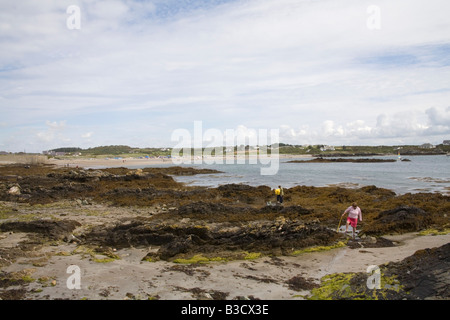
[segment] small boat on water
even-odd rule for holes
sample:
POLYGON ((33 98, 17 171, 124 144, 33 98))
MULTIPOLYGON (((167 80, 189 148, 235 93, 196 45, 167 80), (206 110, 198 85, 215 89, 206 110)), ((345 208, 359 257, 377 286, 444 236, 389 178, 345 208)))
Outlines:
POLYGON ((397 161, 411 162, 410 161, 412 160, 405 158, 403 158, 400 154, 400 152, 398 152, 398 157, 397 161))

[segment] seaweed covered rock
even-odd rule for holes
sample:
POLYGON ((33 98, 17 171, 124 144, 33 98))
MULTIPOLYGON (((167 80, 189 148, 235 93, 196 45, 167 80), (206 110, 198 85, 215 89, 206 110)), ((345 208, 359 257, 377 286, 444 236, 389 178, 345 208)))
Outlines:
POLYGON ((314 211, 298 205, 293 205, 295 206, 266 206, 260 209, 259 210, 260 213, 279 213, 280 215, 287 216, 298 216, 298 217, 311 214, 314 211))
POLYGON ((388 276, 396 276, 402 286, 404 291, 408 293, 408 299, 450 299, 450 243, 449 243, 437 248, 426 249, 417 251, 411 256, 406 258, 402 261, 389 263, 386 267, 385 274, 388 276))
POLYGON ((166 260, 182 255, 190 255, 201 254, 213 256, 224 252, 243 251, 259 252, 267 254, 291 254, 296 249, 318 245, 330 245, 339 239, 340 235, 316 222, 306 223, 281 217, 274 221, 258 220, 246 223, 215 223, 208 226, 200 226, 201 221, 188 219, 190 221, 177 224, 168 224, 168 221, 140 220, 134 220, 111 227, 105 226, 98 226, 82 236, 83 242, 92 244, 112 246, 121 248, 133 246, 137 247, 160 246, 158 253, 159 258, 166 260))
POLYGON ((131 221, 124 221, 123 223, 112 226, 101 225, 95 227, 88 233, 81 235, 81 239, 85 243, 100 245, 113 246, 117 248, 125 248, 133 246, 144 246, 155 245, 157 246, 166 244, 176 240, 177 236, 170 232, 171 228, 157 224, 149 225, 147 222, 139 220, 133 220, 131 221))
POLYGON ((105 171, 89 169, 89 170, 80 169, 76 169, 72 170, 60 169, 62 170, 56 170, 47 174, 47 177, 62 180, 82 182, 93 181, 98 181, 101 179, 110 179, 113 175, 105 171))
POLYGON ((241 184, 226 184, 228 185, 223 185, 216 188, 222 197, 230 198, 246 203, 251 204, 265 201, 269 199, 273 196, 270 187, 266 186, 261 186, 255 187, 247 185, 241 184))
POLYGON ((373 195, 377 195, 387 199, 394 197, 397 194, 391 190, 383 188, 380 188, 373 185, 368 185, 370 186, 365 186, 360 188, 360 190, 366 193, 373 195))
POLYGON ((71 220, 57 221, 37 220, 35 221, 19 221, 5 222, 0 225, 0 231, 5 232, 9 231, 20 232, 26 232, 35 233, 47 238, 51 239, 60 240, 68 236, 76 227, 81 226, 79 222, 71 220))
POLYGON ((189 216, 194 216, 201 215, 208 216, 224 214, 230 214, 242 212, 242 210, 246 210, 248 208, 236 208, 218 203, 214 203, 199 201, 200 202, 195 202, 180 206, 178 209, 178 214, 184 217, 189 216))
POLYGON ((192 237, 189 237, 185 239, 178 239, 174 241, 170 242, 167 243, 162 246, 161 247, 158 252, 160 258, 164 260, 166 260, 175 256, 179 254, 186 253, 191 249, 192 249, 192 237))
POLYGON ((315 283, 313 279, 307 279, 300 275, 297 275, 286 281, 286 284, 290 287, 288 288, 295 291, 310 290, 319 287, 319 285, 315 283))
POLYGON ((393 232, 400 233, 419 231, 428 227, 433 223, 433 219, 432 215, 421 209, 416 207, 404 206, 399 206, 399 207, 379 213, 369 224, 364 227, 364 232, 367 234, 384 234, 393 232))
POLYGON ((346 300, 360 299, 375 300, 412 300, 435 299, 450 299, 450 279, 449 275, 450 265, 450 244, 446 244, 440 247, 430 249, 420 250, 416 252, 412 255, 399 262, 391 262, 381 266, 378 270, 379 282, 375 281, 376 274, 366 273, 342 273, 327 275, 322 278, 320 287, 312 289, 310 299, 323 299, 346 300))

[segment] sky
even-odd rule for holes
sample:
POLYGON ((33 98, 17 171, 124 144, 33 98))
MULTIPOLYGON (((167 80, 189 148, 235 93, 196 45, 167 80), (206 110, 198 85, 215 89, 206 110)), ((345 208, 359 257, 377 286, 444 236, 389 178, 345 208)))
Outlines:
POLYGON ((0 151, 19 152, 39 152, 60 147, 90 147, 121 144, 136 147, 173 147, 178 141, 173 140, 173 133, 182 130, 195 134, 195 124, 201 123, 202 133, 210 129, 222 132, 233 130, 243 135, 250 135, 261 130, 278 130, 280 142, 295 144, 361 145, 438 144, 450 138, 450 2, 446 0, 158 0, 151 1, 123 0, 24 0, 18 1, 0 0, 0 151))

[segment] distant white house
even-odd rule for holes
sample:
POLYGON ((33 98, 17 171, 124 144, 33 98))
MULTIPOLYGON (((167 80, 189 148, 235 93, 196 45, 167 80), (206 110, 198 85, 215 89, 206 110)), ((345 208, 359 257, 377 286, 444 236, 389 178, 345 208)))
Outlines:
POLYGON ((41 152, 45 155, 56 156, 63 156, 67 153, 63 152, 47 151, 46 151, 41 152))
POLYGON ((434 145, 429 143, 426 143, 419 146, 419 147, 423 149, 431 149, 436 147, 434 145))
POLYGON ((324 146, 319 149, 322 151, 335 151, 335 150, 334 146, 324 146))

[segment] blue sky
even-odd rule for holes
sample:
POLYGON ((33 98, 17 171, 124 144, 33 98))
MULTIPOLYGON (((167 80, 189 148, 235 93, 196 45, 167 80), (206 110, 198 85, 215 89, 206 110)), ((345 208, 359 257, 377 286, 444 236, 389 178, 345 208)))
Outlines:
POLYGON ((102 145, 123 144, 139 147, 162 147, 175 145, 170 136, 177 129, 193 130, 194 121, 201 121, 204 129, 235 130, 248 135, 259 129, 279 129, 281 142, 296 144, 379 145, 438 143, 450 137, 450 3, 445 0, 402 0, 390 1, 338 0, 219 0, 162 0, 148 1, 116 0, 0 1, 0 150, 37 152, 62 146, 91 147, 102 145), (66 25, 69 5, 80 7, 81 29, 69 30, 66 25), (367 22, 374 17, 368 8, 375 5, 379 10, 379 28, 369 28, 367 22))

